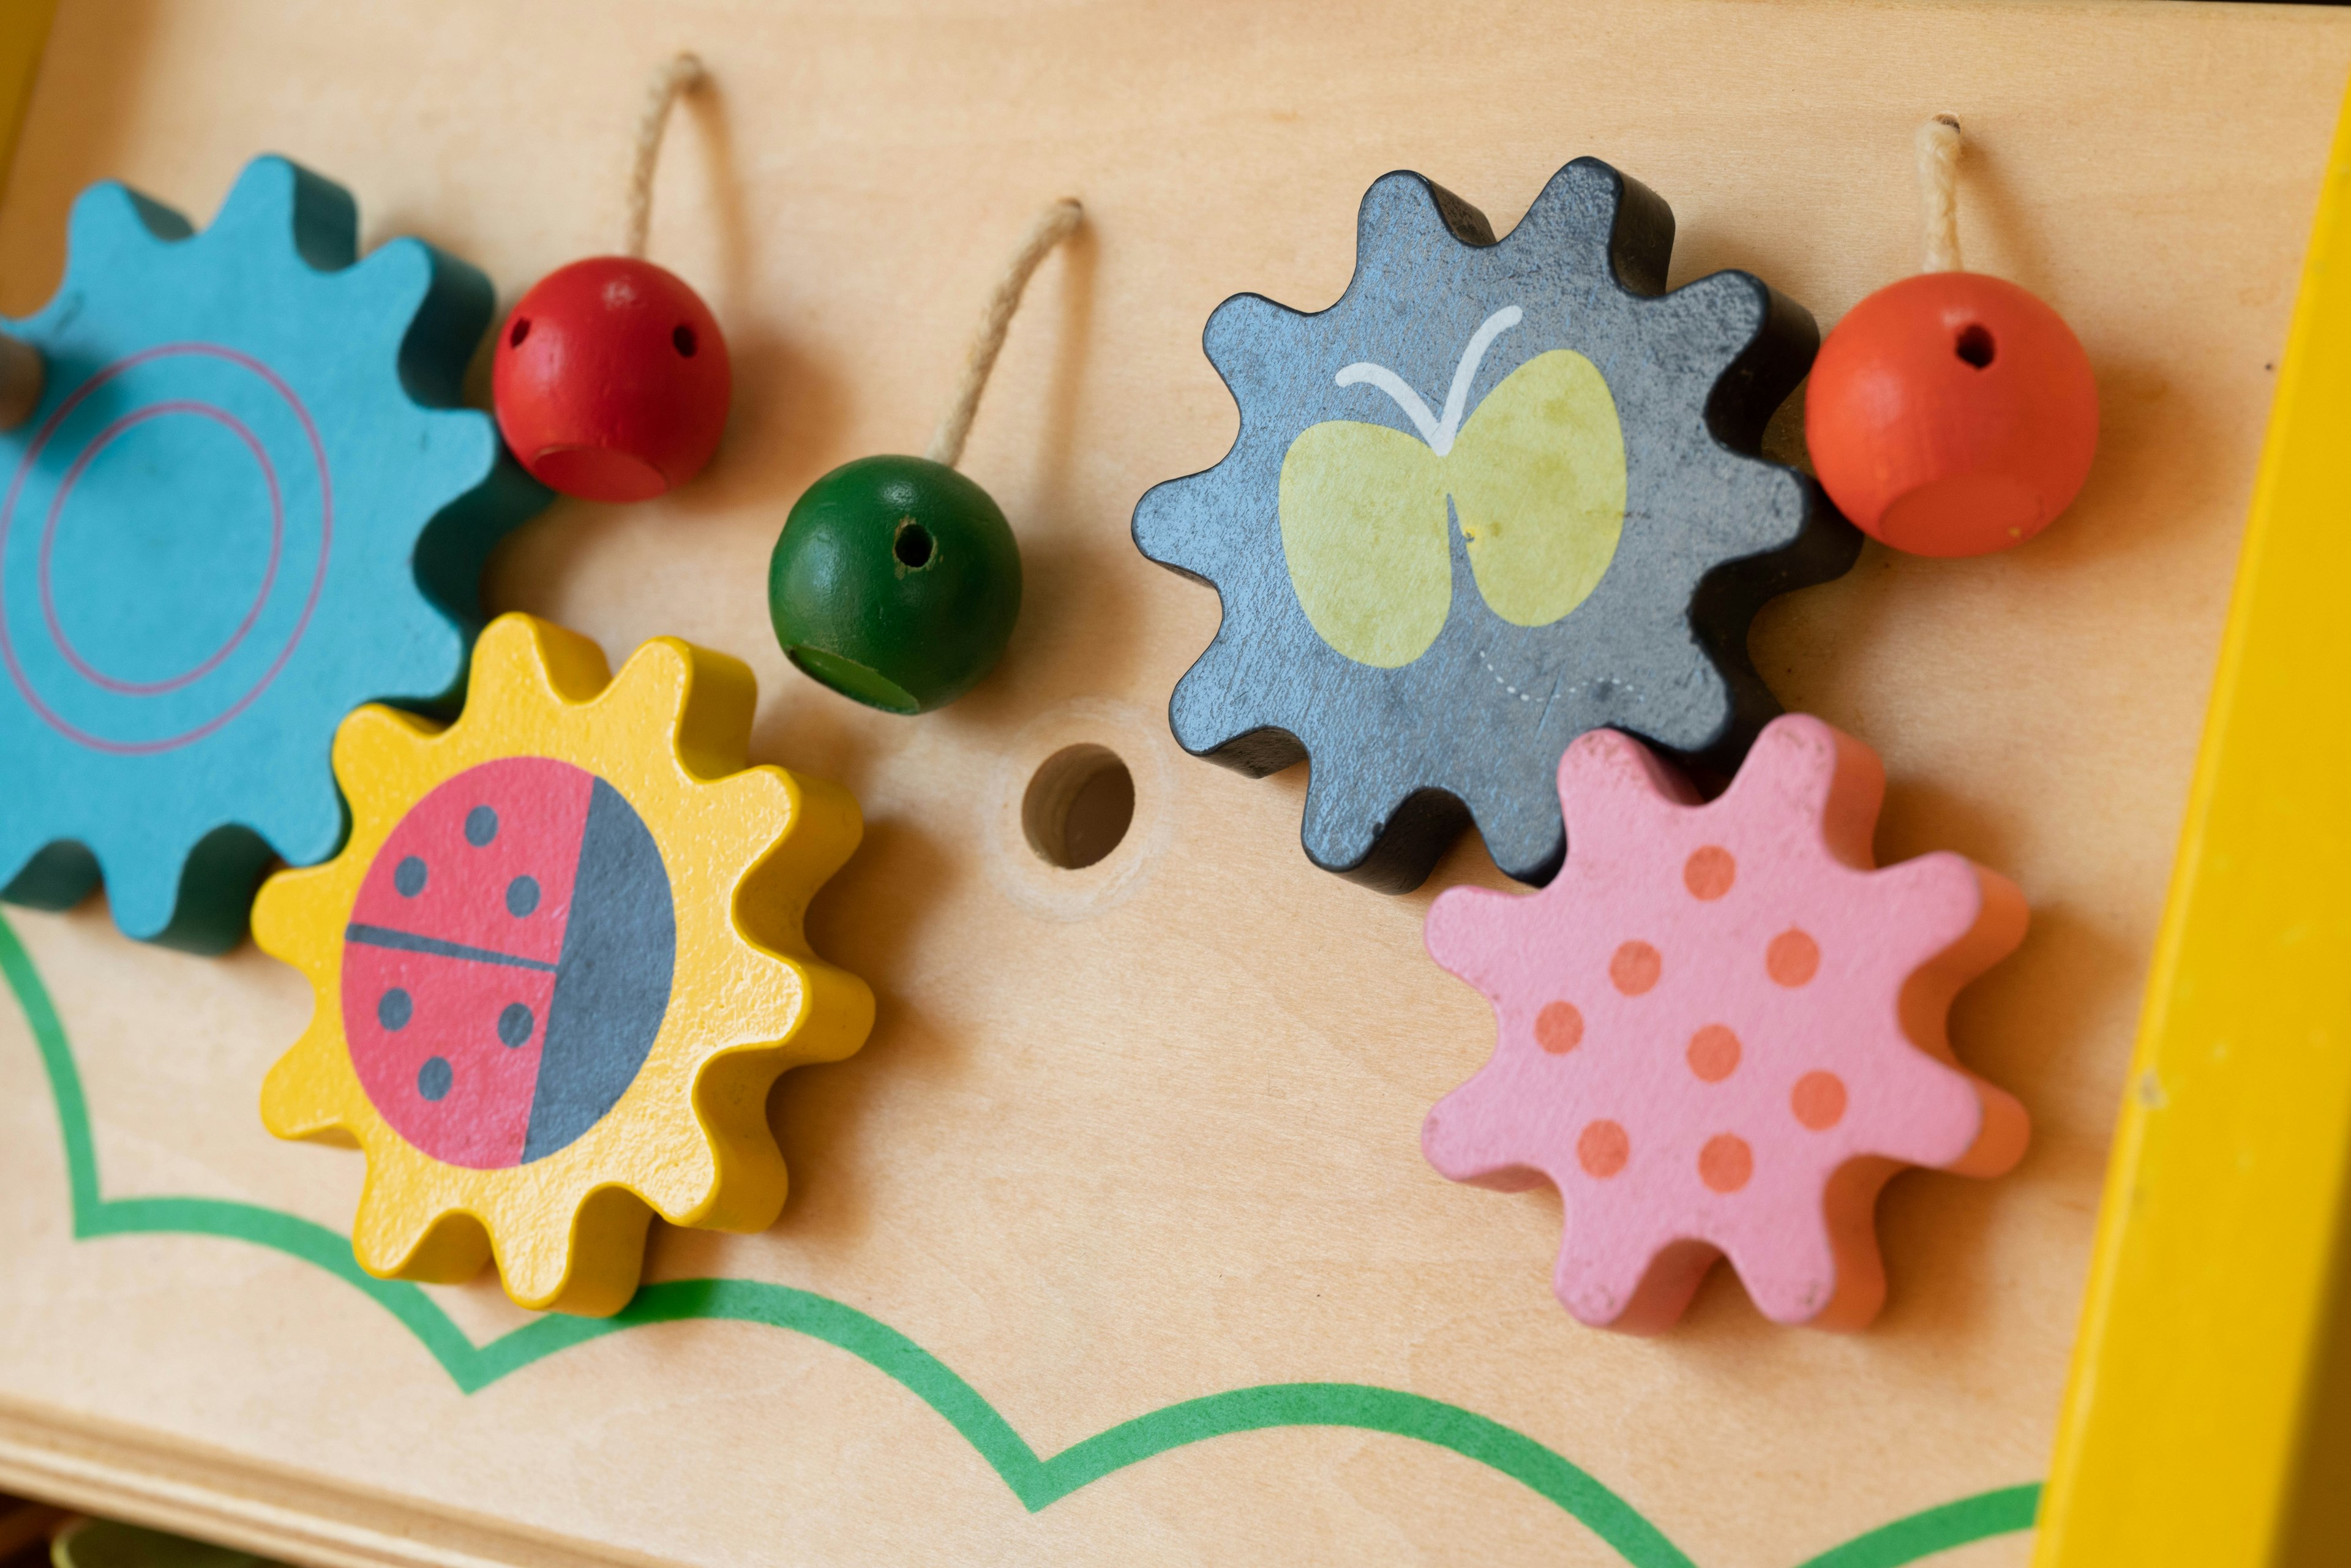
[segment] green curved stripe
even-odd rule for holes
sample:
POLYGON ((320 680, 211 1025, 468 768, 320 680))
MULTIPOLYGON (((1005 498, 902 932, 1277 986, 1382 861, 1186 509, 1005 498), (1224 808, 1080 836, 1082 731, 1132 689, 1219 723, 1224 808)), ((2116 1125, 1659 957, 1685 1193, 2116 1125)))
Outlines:
MULTIPOLYGON (((49 1079, 65 1150, 76 1239, 141 1234, 208 1235, 270 1248, 329 1271, 374 1301, 410 1331, 463 1392, 469 1394, 569 1347, 646 1324, 699 1320, 733 1320, 782 1328, 833 1345, 864 1361, 919 1397, 959 1433, 1031 1512, 1124 1468, 1171 1449, 1228 1434, 1293 1427, 1332 1427, 1388 1433, 1448 1449, 1520 1482, 1581 1521, 1633 1568, 1697 1568, 1693 1562, 1624 1498, 1558 1453, 1520 1432, 1461 1407, 1408 1392, 1353 1384, 1310 1383, 1249 1386, 1164 1406, 1105 1430, 1042 1459, 993 1406, 947 1365, 891 1326, 846 1304, 810 1291, 754 1281, 708 1278, 647 1284, 620 1314, 602 1320, 549 1314, 478 1346, 415 1284, 373 1278, 356 1265, 348 1238, 307 1219, 252 1204, 182 1197, 110 1199, 103 1197, 86 1096, 65 1030, 48 992, 12 926, 0 918, 0 969, 23 1012, 49 1079)), ((2032 1528, 2041 1488, 2032 1483, 1982 1493, 1901 1518, 1808 1560, 1798 1568, 1896 1568, 1978 1540, 2032 1528)))

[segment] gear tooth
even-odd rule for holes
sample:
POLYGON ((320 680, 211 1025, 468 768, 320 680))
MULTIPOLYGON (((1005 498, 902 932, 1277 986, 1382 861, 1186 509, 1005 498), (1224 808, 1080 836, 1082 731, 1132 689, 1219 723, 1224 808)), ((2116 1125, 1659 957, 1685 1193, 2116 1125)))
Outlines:
POLYGON ((699 647, 674 636, 649 640, 630 655, 601 700, 647 716, 644 722, 660 724, 687 771, 706 779, 739 773, 747 767, 747 740, 757 707, 757 682, 748 665, 733 656, 699 647))
POLYGON ((341 868, 325 865, 279 870, 266 880, 255 899, 250 925, 256 946, 270 956, 309 973, 312 965, 327 961, 324 956, 312 950, 312 933, 340 929, 343 912, 336 907, 342 883, 341 868))
POLYGON ((1301 820, 1301 842, 1311 860, 1322 868, 1344 873, 1362 863, 1369 854, 1376 835, 1376 824, 1364 821, 1350 792, 1339 780, 1340 775, 1350 770, 1343 759, 1327 750, 1311 755, 1309 782, 1301 820))
POLYGON ((1208 755, 1220 750, 1243 737, 1269 727, 1288 727, 1280 719, 1259 713, 1237 722, 1228 705, 1219 700, 1221 693, 1234 689, 1235 653, 1230 643, 1219 636, 1177 683, 1170 699, 1169 719, 1172 731, 1181 747, 1195 755, 1208 755))
POLYGON ((461 1283, 477 1274, 493 1252, 489 1236, 479 1218, 427 1197, 387 1190, 393 1185, 379 1176, 371 1163, 363 1188, 352 1236, 354 1256, 362 1268, 378 1278, 401 1278, 434 1283, 461 1283))
POLYGON ((1424 946, 1439 965, 1491 998, 1499 994, 1490 973, 1494 953, 1505 947, 1520 921, 1520 906, 1525 895, 1514 895, 1461 883, 1444 891, 1433 901, 1424 922, 1424 946))
POLYGON ((513 529, 553 500, 553 492, 539 485, 504 452, 490 417, 471 410, 432 414, 434 431, 455 431, 460 423, 475 432, 465 439, 487 457, 477 482, 438 508, 425 527, 414 548, 414 576, 428 601, 461 624, 463 635, 470 635, 482 617, 480 581, 490 550, 513 529))
POLYGON ((1140 552, 1151 559, 1204 581, 1198 563, 1204 556, 1202 530, 1196 526, 1191 497, 1199 477, 1196 476, 1155 484, 1138 501, 1131 523, 1131 534, 1140 552))
POLYGON ((1651 190, 1598 158, 1578 158, 1555 172, 1503 245, 1537 248, 1545 254, 1546 265, 1558 266, 1557 256, 1564 252, 1574 267, 1610 277, 1630 292, 1648 298, 1664 295, 1676 225, 1669 206, 1651 190))
POLYGON ((170 926, 177 903, 181 868, 192 846, 167 849, 150 844, 134 847, 116 841, 92 845, 101 871, 106 897, 115 925, 127 936, 141 941, 154 941, 170 926))
POLYGON ((467 716, 473 716, 474 694, 522 690, 547 693, 570 705, 593 701, 611 682, 611 671, 602 651, 591 639, 556 624, 517 612, 499 616, 483 631, 474 648, 467 716))
POLYGON ((272 850, 289 865, 299 867, 316 864, 337 853, 349 835, 350 815, 334 779, 331 742, 313 755, 279 766, 299 769, 302 778, 297 787, 279 789, 271 800, 267 821, 256 824, 272 850))
POLYGON ((1300 323, 1311 319, 1256 294, 1238 294, 1228 298, 1212 314, 1203 332, 1203 351, 1224 382, 1246 426, 1253 393, 1275 381, 1288 368, 1285 351, 1300 323))
MULTIPOLYGON (((1883 797, 1884 771, 1875 754, 1820 719, 1805 714, 1785 714, 1763 727, 1726 792, 1765 794, 1801 806, 1811 818, 1826 821, 1833 811, 1844 821, 1836 824, 1839 838, 1856 842, 1865 855, 1883 797)), ((1971 906, 1974 892, 1971 879, 1968 890, 1971 906)))
POLYGON ((287 241, 305 263, 319 271, 338 271, 350 266, 357 256, 358 218, 356 201, 346 188, 281 156, 269 153, 254 159, 244 167, 204 236, 235 243, 242 254, 270 254, 287 241), (269 243, 256 243, 266 235, 269 243))
POLYGON ((64 839, 38 845, 21 833, 0 850, 0 899, 34 908, 60 912, 74 907, 98 887, 101 877, 95 856, 80 842, 64 839))
POLYGON ((569 1227, 549 1223, 541 1212, 526 1221, 514 1203, 502 1204, 494 1236, 498 1267, 508 1292, 517 1304, 535 1311, 553 1310, 578 1316, 606 1317, 621 1310, 634 1293, 641 1278, 645 1235, 653 1212, 644 1200, 625 1186, 601 1186, 590 1192, 564 1194, 563 1206, 576 1216, 569 1227))
POLYGON ((373 818, 396 810, 402 767, 444 727, 431 721, 376 703, 353 710, 338 729, 332 747, 332 767, 360 817, 373 818))
POLYGON ((257 833, 241 825, 221 826, 192 833, 185 825, 160 816, 92 849, 102 873, 110 911, 119 928, 134 939, 204 955, 225 953, 244 938, 251 898, 270 857, 270 848, 257 833))
MULTIPOLYGON (((1764 1317, 1780 1323, 1803 1323, 1817 1317, 1839 1291, 1839 1260, 1832 1243, 1825 1214, 1817 1210, 1804 1214, 1801 1224, 1783 1212, 1761 1249, 1744 1234, 1730 1237, 1724 1250, 1752 1301, 1764 1317)), ((1875 1254, 1875 1236, 1866 1227, 1851 1239, 1875 1254)), ((1854 1258, 1848 1252, 1846 1286, 1852 1285, 1854 1258)))
POLYGON ((464 371, 495 313, 495 288, 486 273, 437 247, 413 237, 401 237, 378 247, 355 270, 353 281, 400 301, 398 319, 406 323, 397 359, 401 384, 413 401, 428 408, 453 409, 461 405, 464 371))
POLYGON ((175 210, 118 182, 107 181, 89 186, 75 201, 68 225, 68 283, 93 260, 129 252, 152 251, 187 238, 195 232, 188 220, 175 210))
POLYGON ((1217 588, 1218 576, 1228 571, 1232 556, 1226 531, 1217 526, 1228 486, 1219 473, 1220 467, 1155 486, 1139 500, 1131 528, 1140 550, 1147 557, 1198 582, 1217 588))
MULTIPOLYGON (((345 1094, 332 1078, 342 1070, 331 1059, 331 1042, 320 1036, 326 1022, 315 1017, 302 1039, 275 1062, 266 1076, 259 1099, 260 1116, 266 1131, 282 1139, 348 1141, 350 1135, 340 1118, 345 1094)), ((261 943, 265 951, 291 964, 298 960, 274 944, 290 940, 298 952, 301 934, 280 931, 275 924, 266 926, 256 917, 256 933, 269 932, 261 943)), ((289 873, 282 873, 265 889, 266 894, 289 873)))
POLYGON ((1482 212, 1427 177, 1410 171, 1395 171, 1377 179, 1368 189, 1358 211, 1355 278, 1360 281, 1397 267, 1412 269, 1425 265, 1429 255, 1461 246, 1489 246, 1495 242, 1491 225, 1482 212))
POLYGON ((1676 357, 1678 369, 1710 384, 1723 373, 1723 367, 1745 351, 1763 329, 1770 313, 1770 290, 1758 277, 1740 270, 1722 270, 1695 279, 1658 299, 1652 308, 1663 313, 1667 329, 1677 336, 1676 357))
POLYGON ((14 901, 38 904, 18 896, 14 884, 28 869, 47 845, 34 841, 35 830, 17 813, 0 810, 0 895, 14 901))
POLYGON ((1498 1132, 1508 1137, 1529 1113, 1540 1113, 1543 1108, 1534 1097, 1517 1092, 1489 1067, 1439 1100, 1425 1116, 1420 1140, 1424 1157, 1434 1169, 1449 1180, 1470 1183, 1492 1183, 1518 1167, 1510 1158, 1496 1158, 1489 1150, 1498 1132))
MULTIPOLYGON (((1564 861, 1569 839, 1562 818, 1554 811, 1483 815, 1476 821, 1495 866, 1514 881, 1535 888, 1549 884, 1564 861)), ((1543 769, 1531 769, 1511 799, 1541 800, 1547 788, 1543 769)))

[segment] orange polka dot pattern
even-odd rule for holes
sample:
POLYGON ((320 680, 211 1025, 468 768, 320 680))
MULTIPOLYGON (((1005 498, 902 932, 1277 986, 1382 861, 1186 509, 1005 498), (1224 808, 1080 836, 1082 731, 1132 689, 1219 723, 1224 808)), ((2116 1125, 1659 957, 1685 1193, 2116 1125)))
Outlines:
POLYGON ((1866 860, 1883 777, 1868 749, 1816 719, 1789 715, 1766 728, 1731 787, 1715 802, 1692 806, 1638 742, 1596 731, 1569 747, 1559 774, 1571 852, 1555 881, 1531 897, 1456 887, 1431 906, 1426 935, 1431 954, 1494 1002, 1501 1037, 1489 1064, 1430 1112, 1423 1148, 1441 1174, 1468 1182, 1537 1170, 1562 1189, 1568 1222, 1554 1283, 1568 1310, 1588 1323, 1656 1330, 1677 1317, 1713 1252, 1728 1254, 1758 1307, 1775 1321, 1865 1322, 1883 1294, 1868 1220, 1876 1185, 1830 1182, 1856 1158, 1996 1173, 2022 1152, 2024 1115, 2010 1096, 1907 1038, 1896 1007, 1907 983, 1928 964, 1971 977, 2022 938, 2023 908, 2006 883, 1956 855, 1934 855, 1877 871, 1866 860), (1859 1201, 1858 1218, 1833 1227, 1831 1202, 1859 1201), (1836 1234, 1864 1237, 1841 1258, 1836 1234))

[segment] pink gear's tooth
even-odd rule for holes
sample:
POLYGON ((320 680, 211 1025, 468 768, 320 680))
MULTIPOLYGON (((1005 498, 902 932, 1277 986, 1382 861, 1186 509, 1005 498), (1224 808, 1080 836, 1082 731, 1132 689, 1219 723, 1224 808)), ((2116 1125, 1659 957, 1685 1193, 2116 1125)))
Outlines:
MULTIPOLYGON (((1720 1250, 1697 1239, 1683 1238, 1656 1249, 1579 1247, 1563 1243, 1553 1275, 1553 1294, 1577 1320, 1590 1326, 1639 1334, 1660 1333, 1677 1321, 1720 1250)), ((1572 1235, 1577 1220, 1572 1212, 1567 1221, 1572 1235)))
POLYGON ((1752 792, 1771 795, 1790 822, 1809 821, 1813 834, 1835 862, 1865 871, 1875 865, 1871 841, 1883 800, 1885 779, 1882 763, 1865 745, 1810 715, 1787 715, 1767 726, 1723 799, 1738 795, 1742 805, 1752 792))
POLYGON ((1507 939, 1511 928, 1510 912, 1517 900, 1513 896, 1481 888, 1458 886, 1444 893, 1432 903, 1424 924, 1424 944, 1440 966, 1478 986, 1478 977, 1463 966, 1475 966, 1491 945, 1507 939))
POLYGON ((1692 805, 1700 799, 1693 788, 1637 741, 1614 729, 1599 729, 1580 737, 1563 752, 1557 775, 1572 852, 1578 815, 1588 809, 1597 815, 1629 810, 1655 811, 1660 806, 1692 805))
POLYGON ((1542 1172, 1564 1193, 1568 1231, 1554 1280, 1560 1299, 1582 1321, 1646 1333, 1671 1325, 1718 1250, 1729 1254, 1760 1309, 1775 1320, 1856 1328, 1873 1317, 1885 1295, 1871 1216, 1877 1187, 1904 1164, 1995 1175, 2020 1156, 2028 1129, 2022 1106, 1950 1061, 1943 1016, 1956 990, 2016 946, 2026 920, 2022 899, 2006 880, 1949 853, 1876 871, 1868 852, 1885 777, 1869 748, 1813 717, 1790 715, 1768 726, 1727 792, 1705 805, 1637 741, 1598 731, 1572 745, 1559 769, 1570 856, 1552 885, 1525 898, 1457 888, 1432 904, 1427 937, 1431 953, 1494 1001, 1499 1043, 1488 1064, 1432 1110, 1422 1136, 1429 1163, 1448 1177, 1491 1186, 1527 1186, 1542 1172))
POLYGON ((1495 1160, 1489 1156, 1490 1141, 1481 1135, 1483 1130, 1512 1120, 1514 1111, 1531 1103, 1530 1097, 1513 1092, 1515 1086, 1490 1066, 1433 1106, 1424 1121, 1421 1142, 1425 1159, 1447 1179, 1507 1190, 1521 1190, 1542 1178, 1536 1173, 1512 1159, 1495 1160))

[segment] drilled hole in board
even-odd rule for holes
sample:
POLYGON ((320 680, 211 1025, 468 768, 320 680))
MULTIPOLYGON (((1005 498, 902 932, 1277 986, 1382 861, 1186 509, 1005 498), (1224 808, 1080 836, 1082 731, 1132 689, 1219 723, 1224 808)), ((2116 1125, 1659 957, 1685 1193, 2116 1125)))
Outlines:
POLYGON ((1047 863, 1067 870, 1081 869, 1103 860, 1123 840, 1133 821, 1135 797, 1133 777, 1123 759, 1101 745, 1080 744, 1067 747, 1049 757, 1031 778, 1022 801, 1022 826, 1030 847, 1047 863))

